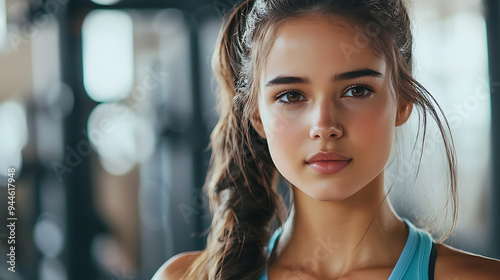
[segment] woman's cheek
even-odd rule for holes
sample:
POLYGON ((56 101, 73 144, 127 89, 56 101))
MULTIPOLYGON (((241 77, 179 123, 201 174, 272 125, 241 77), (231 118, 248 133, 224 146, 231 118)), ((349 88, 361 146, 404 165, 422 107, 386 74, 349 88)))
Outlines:
POLYGON ((358 142, 356 146, 358 146, 360 151, 364 150, 364 154, 383 153, 381 154, 389 153, 391 148, 392 143, 394 120, 392 120, 391 113, 389 108, 374 108, 372 109, 354 114, 349 118, 350 125, 348 125, 353 140, 358 142))
POLYGON ((265 115, 265 122, 263 119, 264 126, 268 140, 275 138, 291 137, 296 134, 299 123, 301 119, 300 114, 297 110, 288 110, 276 108, 273 108, 266 110, 267 112, 265 115))

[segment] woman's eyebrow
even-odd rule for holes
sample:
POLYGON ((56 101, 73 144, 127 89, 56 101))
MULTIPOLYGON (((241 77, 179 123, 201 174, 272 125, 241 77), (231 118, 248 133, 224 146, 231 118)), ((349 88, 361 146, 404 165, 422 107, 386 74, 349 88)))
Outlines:
MULTIPOLYGON (((336 74, 332 79, 332 81, 347 80, 363 77, 371 77, 382 78, 384 75, 379 72, 375 71, 371 69, 361 69, 359 70, 352 71, 336 74)), ((266 83, 266 87, 278 85, 295 84, 309 84, 310 80, 306 77, 281 76, 279 76, 271 80, 266 83)))

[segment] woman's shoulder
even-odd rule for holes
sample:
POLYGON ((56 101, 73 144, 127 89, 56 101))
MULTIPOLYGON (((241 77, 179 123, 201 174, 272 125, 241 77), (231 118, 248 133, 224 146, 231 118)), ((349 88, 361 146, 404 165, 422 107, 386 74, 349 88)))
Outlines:
POLYGON ((437 244, 436 250, 435 279, 495 279, 499 279, 500 275, 500 261, 482 256, 470 253, 442 244, 437 244))
POLYGON ((166 280, 179 279, 186 272, 188 268, 197 258, 203 251, 190 251, 186 252, 180 253, 172 257, 163 264, 158 270, 152 278, 152 280, 166 280))

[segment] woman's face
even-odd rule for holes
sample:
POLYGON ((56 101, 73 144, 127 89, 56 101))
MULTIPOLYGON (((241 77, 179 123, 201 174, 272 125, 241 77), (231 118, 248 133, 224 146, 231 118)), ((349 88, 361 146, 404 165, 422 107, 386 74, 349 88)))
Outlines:
POLYGON ((258 110, 258 117, 252 120, 252 124, 259 134, 267 140, 272 159, 279 172, 292 184, 306 194, 318 200, 342 200, 351 196, 368 185, 383 184, 383 170, 390 155, 395 125, 402 125, 411 113, 411 106, 400 106, 400 116, 397 120, 398 105, 395 93, 390 81, 390 70, 384 61, 372 52, 371 48, 360 44, 359 35, 354 28, 341 21, 334 25, 325 18, 299 19, 287 22, 280 30, 274 43, 261 73, 258 110), (335 152, 349 160, 336 163, 310 163, 309 158, 319 152, 335 152), (322 171, 321 166, 328 169, 340 165, 346 165, 335 173, 322 171))

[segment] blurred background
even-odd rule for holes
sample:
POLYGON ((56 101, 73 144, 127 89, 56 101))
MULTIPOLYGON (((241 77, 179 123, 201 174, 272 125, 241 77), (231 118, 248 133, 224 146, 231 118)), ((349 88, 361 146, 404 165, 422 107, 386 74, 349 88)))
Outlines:
MULTIPOLYGON (((168 258, 180 252, 204 249, 206 242, 205 231, 210 223, 207 198, 200 190, 204 181, 210 153, 207 149, 209 135, 216 122, 214 84, 210 66, 211 53, 223 15, 234 4, 234 0, 0 0, 0 222, 0 279, 59 280, 116 280, 149 279, 168 258), (8 216, 8 168, 15 168, 16 273, 8 271, 8 216)), ((500 213, 499 148, 492 144, 500 141, 500 115, 491 109, 500 105, 500 6, 497 0, 411 0, 410 4, 415 34, 416 76, 438 100, 450 122, 458 154, 460 213, 456 231, 446 242, 456 247, 492 257, 500 257, 500 213)), ((387 175, 391 201, 398 213, 437 234, 451 221, 443 208, 447 198, 446 168, 440 139, 430 125, 419 175, 415 179, 416 163, 414 156, 405 157, 405 143, 413 144, 410 136, 418 122, 417 114, 412 114, 412 121, 401 130, 408 130, 401 139, 401 159, 388 165, 387 175), (434 216, 441 218, 429 223, 434 216)))

